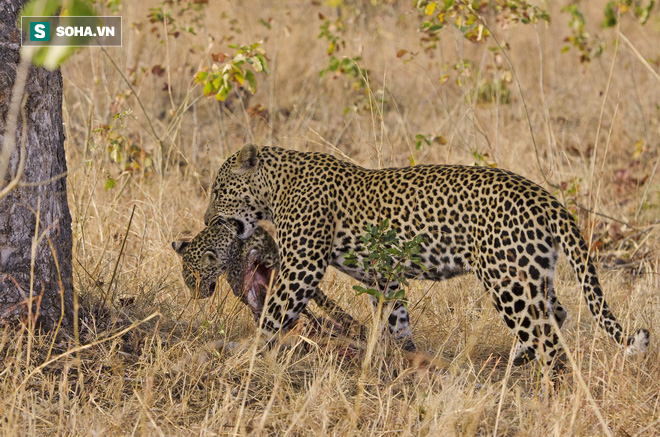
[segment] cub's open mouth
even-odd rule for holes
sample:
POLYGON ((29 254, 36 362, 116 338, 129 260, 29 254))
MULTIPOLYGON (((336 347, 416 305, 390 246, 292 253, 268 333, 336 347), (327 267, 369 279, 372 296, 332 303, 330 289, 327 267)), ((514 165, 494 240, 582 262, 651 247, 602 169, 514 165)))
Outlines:
POLYGON ((270 288, 274 284, 278 271, 265 265, 263 261, 261 253, 257 250, 253 249, 247 255, 242 273, 240 277, 242 284, 232 284, 233 291, 251 310, 256 321, 258 321, 261 315, 266 297, 270 288))
POLYGON ((218 286, 219 278, 215 280, 210 282, 206 294, 201 296, 200 297, 204 298, 213 296, 218 286))

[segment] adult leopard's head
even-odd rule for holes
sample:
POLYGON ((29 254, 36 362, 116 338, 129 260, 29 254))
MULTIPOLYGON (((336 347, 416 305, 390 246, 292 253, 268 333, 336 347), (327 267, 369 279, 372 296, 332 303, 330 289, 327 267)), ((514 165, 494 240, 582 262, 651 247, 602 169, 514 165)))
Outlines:
POLYGON ((183 259, 182 275, 194 298, 205 298, 211 296, 217 287, 218 280, 225 275, 235 295, 251 309, 255 320, 259 320, 268 291, 274 280, 279 268, 279 258, 276 244, 267 231, 259 227, 248 240, 240 240, 237 235, 238 223, 230 219, 225 225, 212 225, 205 228, 189 242, 178 241, 172 243, 173 248, 183 259))
POLYGON ((238 234, 239 238, 244 239, 250 237, 258 225, 257 221, 264 218, 265 208, 260 199, 262 195, 262 187, 259 187, 257 177, 260 165, 259 154, 259 148, 253 144, 249 144, 226 160, 220 168, 211 189, 209 205, 204 218, 205 224, 209 225, 229 219, 235 219, 239 225, 238 234))

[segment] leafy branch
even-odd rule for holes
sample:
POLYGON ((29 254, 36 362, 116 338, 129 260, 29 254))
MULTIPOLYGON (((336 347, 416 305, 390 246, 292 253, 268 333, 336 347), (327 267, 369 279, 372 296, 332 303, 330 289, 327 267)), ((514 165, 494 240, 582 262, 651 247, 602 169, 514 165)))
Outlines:
POLYGON ((340 16, 335 20, 327 19, 323 14, 319 14, 319 18, 323 21, 319 28, 320 31, 316 38, 326 40, 328 44, 327 53, 329 57, 328 66, 319 72, 319 76, 322 77, 329 73, 334 73, 335 77, 342 76, 348 77, 351 81, 354 89, 368 90, 369 72, 366 68, 361 67, 362 58, 359 56, 350 57, 346 56, 340 58, 336 55, 341 48, 345 48, 346 44, 343 35, 345 30, 345 26, 340 16))
POLYGON ((203 85, 203 92, 205 96, 215 95, 216 100, 224 101, 236 83, 239 86, 247 87, 252 94, 256 93, 257 85, 255 74, 260 73, 270 74, 266 57, 266 53, 261 46, 261 42, 257 42, 250 45, 230 45, 229 47, 236 50, 233 57, 223 52, 213 56, 215 61, 219 61, 220 65, 214 63, 210 68, 206 68, 196 74, 193 82, 203 85))
POLYGON ((420 247, 425 239, 421 234, 403 243, 398 240, 396 230, 390 227, 389 220, 384 219, 378 225, 366 224, 366 234, 359 238, 364 246, 350 252, 345 256, 344 265, 351 267, 360 267, 372 277, 385 279, 383 290, 377 280, 374 288, 367 288, 357 285, 353 287, 358 295, 366 293, 382 302, 395 301, 400 301, 406 304, 405 289, 409 284, 406 275, 406 270, 409 263, 416 265, 425 270, 420 254, 420 247), (397 289, 386 292, 389 285, 396 282, 401 286, 397 289))
POLYGON ((435 48, 440 30, 447 26, 453 26, 463 34, 466 39, 476 43, 486 41, 490 35, 490 31, 485 25, 481 18, 490 8, 495 12, 501 25, 506 26, 517 23, 528 24, 543 21, 550 22, 550 17, 546 10, 522 0, 493 0, 489 1, 483 0, 445 0, 441 1, 425 0, 416 0, 415 7, 419 14, 425 17, 419 28, 424 35, 421 40, 426 49, 435 48))

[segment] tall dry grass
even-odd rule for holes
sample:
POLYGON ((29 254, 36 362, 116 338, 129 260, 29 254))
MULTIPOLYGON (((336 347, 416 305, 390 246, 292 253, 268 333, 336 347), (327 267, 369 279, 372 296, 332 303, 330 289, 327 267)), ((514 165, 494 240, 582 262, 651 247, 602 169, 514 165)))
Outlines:
MULTIPOLYGON (((74 222, 74 276, 82 310, 79 338, 56 339, 7 329, 1 333, 0 425, 4 434, 135 435, 391 435, 656 435, 660 434, 659 280, 659 178, 655 171, 658 160, 660 89, 656 65, 638 57, 632 47, 648 59, 656 59, 659 23, 657 16, 644 27, 624 18, 620 31, 631 43, 612 48, 618 33, 597 28, 605 1, 583 6, 592 31, 604 37, 608 50, 589 64, 579 63, 576 52, 560 53, 568 30, 559 5, 549 5, 553 24, 501 28, 489 17, 512 63, 487 49, 495 43, 475 46, 448 28, 431 56, 419 48, 418 17, 407 2, 349 2, 362 12, 349 12, 341 55, 363 57, 373 95, 384 95, 384 102, 356 113, 351 106, 365 98, 342 77, 318 77, 327 64, 326 43, 318 39, 319 13, 336 18, 336 10, 317 2, 258 1, 210 3, 196 23, 191 12, 173 16, 178 24, 194 25, 196 33, 167 38, 162 25, 149 23, 146 16, 156 2, 123 2, 124 47, 81 51, 63 67, 70 206, 74 222), (257 354, 252 318, 225 286, 209 301, 192 302, 180 277, 180 263, 169 242, 199 231, 207 201, 206 191, 220 163, 247 141, 345 156, 366 167, 409 165, 410 155, 419 163, 475 163, 475 152, 548 188, 572 208, 599 261, 601 280, 610 305, 626 329, 648 327, 653 340, 645 360, 628 360, 591 320, 567 262, 559 262, 556 283, 558 295, 571 313, 562 331, 574 362, 556 393, 550 396, 535 364, 509 370, 506 363, 513 341, 478 281, 470 275, 440 283, 415 282, 408 292, 415 339, 420 349, 451 363, 446 371, 427 372, 410 366, 397 349, 378 344, 369 372, 361 372, 361 355, 349 356, 339 348, 317 347, 300 336, 278 353, 257 354), (270 61, 271 77, 260 77, 257 95, 224 108, 192 85, 192 75, 230 42, 249 43, 263 39, 270 61), (478 91, 495 78, 515 73, 519 81, 507 82, 511 102, 480 100, 478 91), (113 161, 107 148, 115 141, 134 150, 131 171, 113 161), (446 138, 416 151, 416 133, 446 138), (472 62, 459 87, 453 67, 463 58, 472 62), (419 53, 409 63, 396 56, 400 48, 419 53), (257 104, 268 110, 258 117, 248 114, 257 104), (575 207, 575 201, 616 221, 575 207), (448 72, 453 77, 442 85, 440 77, 448 72), (105 189, 110 177, 117 185, 105 189)), ((365 324, 371 316, 370 302, 351 291, 351 279, 329 270, 321 287, 365 324)))

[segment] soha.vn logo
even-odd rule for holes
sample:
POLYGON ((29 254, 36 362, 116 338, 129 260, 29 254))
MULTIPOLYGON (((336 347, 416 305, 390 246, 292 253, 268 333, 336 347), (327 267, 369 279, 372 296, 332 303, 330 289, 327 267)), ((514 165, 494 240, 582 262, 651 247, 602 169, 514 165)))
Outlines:
MULTIPOLYGON (((99 26, 94 27, 90 26, 57 26, 54 33, 59 37, 115 37, 115 27, 99 26)), ((50 41, 51 39, 50 28, 51 22, 30 22, 30 41, 50 41)))

